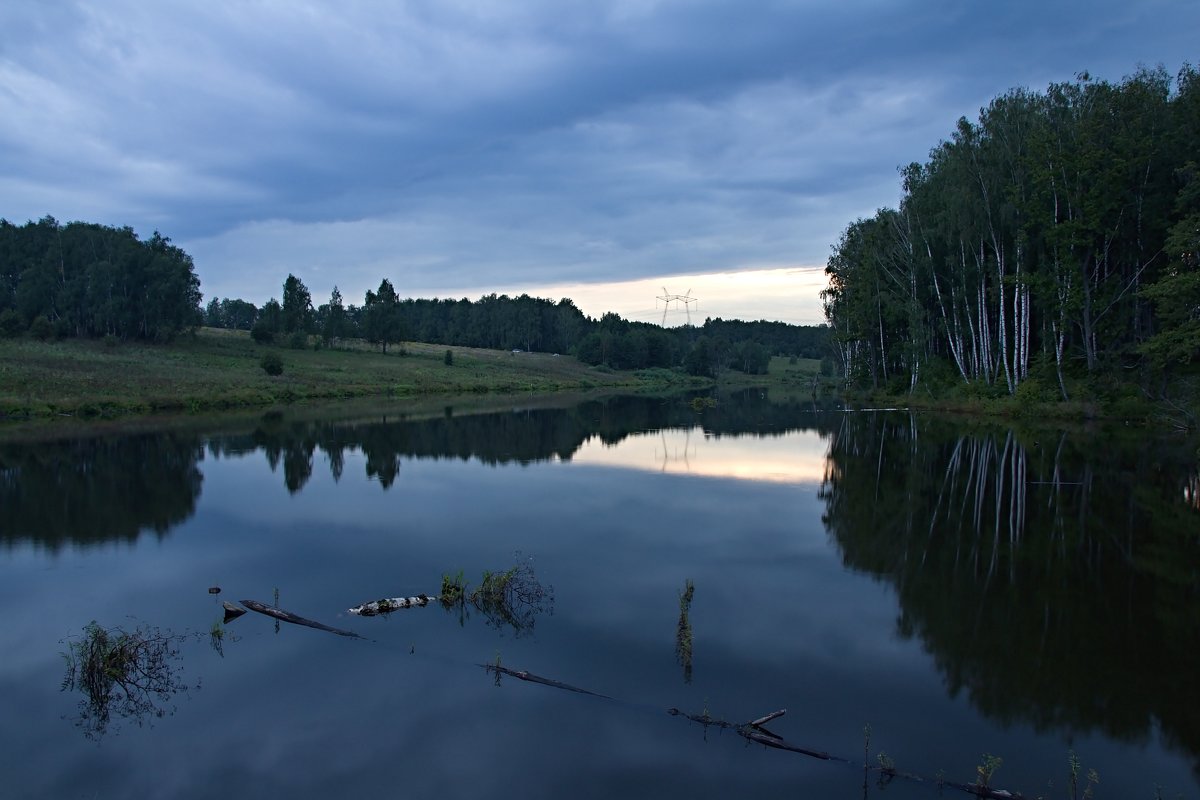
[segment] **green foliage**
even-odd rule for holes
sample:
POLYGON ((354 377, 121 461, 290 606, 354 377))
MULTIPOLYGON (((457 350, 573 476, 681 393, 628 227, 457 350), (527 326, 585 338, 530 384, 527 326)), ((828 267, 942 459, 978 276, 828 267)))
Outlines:
POLYGON ((1159 369, 1167 369, 1200 362, 1200 266, 1192 271, 1169 275, 1142 290, 1141 295, 1154 304, 1160 328, 1159 332, 1141 345, 1141 352, 1148 356, 1152 364, 1159 369))
POLYGON ((510 587, 518 572, 518 566, 497 574, 490 571, 483 572, 481 585, 470 593, 469 601, 480 607, 493 606, 498 606, 504 603, 510 587))
POLYGON ((35 318, 30 326, 30 334, 36 339, 40 341, 46 341, 54 335, 54 328, 50 321, 44 315, 40 315, 35 318))
POLYGON ((288 336, 288 348, 296 350, 303 350, 308 348, 308 335, 302 330, 295 330, 288 336))
POLYGON ((278 334, 283 332, 283 315, 282 308, 278 301, 274 298, 270 298, 263 306, 260 310, 255 326, 256 328, 261 324, 262 328, 273 334, 278 334))
POLYGON ((707 336, 700 336, 686 356, 684 363, 684 368, 687 374, 706 377, 716 377, 719 369, 719 360, 716 345, 707 336))
POLYGON ((0 338, 11 338, 19 335, 23 327, 23 324, 19 313, 13 309, 6 309, 0 312, 0 338))
POLYGON ((270 380, 259 364, 268 348, 255 344, 246 332, 201 328, 194 337, 183 337, 167 347, 123 339, 118 350, 110 351, 86 341, 70 340, 51 346, 27 336, 3 341, 5 376, 0 382, 0 413, 12 416, 43 416, 81 411, 85 406, 100 409, 105 416, 175 410, 219 409, 270 405, 288 400, 387 396, 403 385, 402 394, 430 396, 429 402, 442 409, 446 395, 520 390, 541 392, 603 386, 639 387, 656 390, 667 386, 667 377, 657 375, 599 374, 570 357, 511 358, 495 352, 477 351, 471 354, 469 370, 461 358, 451 370, 441 364, 445 348, 409 344, 410 356, 404 360, 373 354, 365 343, 348 341, 336 349, 286 351, 287 382, 270 380))
POLYGON ((89 738, 98 738, 106 732, 114 714, 140 722, 144 719, 163 716, 167 711, 163 705, 174 694, 187 688, 178 677, 178 668, 174 662, 178 659, 177 636, 146 626, 130 631, 119 628, 105 629, 93 621, 85 627, 82 637, 67 641, 67 651, 62 654, 66 665, 62 687, 64 691, 79 691, 85 696, 80 704, 77 724, 89 738))
POLYGON ((343 298, 336 284, 331 293, 330 301, 326 304, 321 306, 317 315, 320 320, 320 328, 322 338, 326 344, 331 344, 341 338, 351 334, 353 327, 343 303, 343 298))
POLYGON ((181 332, 195 327, 203 321, 200 305, 201 296, 191 257, 157 232, 148 241, 140 241, 131 228, 116 228, 80 222, 62 225, 52 217, 17 226, 0 219, 0 283, 5 287, 3 306, 9 306, 27 320, 45 317, 57 328, 57 337, 96 337, 112 332, 124 340, 168 341, 181 332))
POLYGON ((381 351, 386 354, 388 344, 399 342, 404 338, 404 324, 399 299, 390 281, 383 279, 377 292, 366 291, 364 307, 364 333, 366 340, 381 345, 381 351))
POLYGON ((553 602, 553 588, 539 583, 530 561, 526 560, 503 572, 484 571, 480 586, 468 591, 461 570, 455 575, 443 574, 440 601, 446 610, 457 608, 461 619, 465 619, 469 607, 482 614, 489 625, 498 628, 511 628, 516 636, 522 636, 532 631, 537 616, 551 609, 553 602))
POLYGON ((985 753, 982 757, 982 762, 976 768, 976 784, 979 788, 984 789, 990 788, 992 779, 995 773, 1003 763, 1003 759, 997 756, 985 753))
POLYGON ((274 342, 274 333, 265 321, 261 320, 255 323, 251 331, 251 336, 256 343, 263 344, 268 344, 274 342))
POLYGON ((278 353, 270 352, 263 355, 260 361, 260 365, 265 372, 271 376, 277 376, 282 374, 284 370, 282 359, 278 353))
POLYGON ((454 362, 453 354, 451 350, 447 349, 443 357, 443 364, 447 366, 452 366, 454 362))
POLYGON ((244 330, 250 331, 258 317, 258 309, 254 304, 240 299, 232 299, 228 298, 221 300, 214 298, 206 307, 204 315, 204 324, 209 327, 244 330))
POLYGON ((280 312, 280 323, 283 333, 307 333, 312 325, 313 309, 309 291, 302 281, 290 273, 283 284, 283 301, 280 312))
MULTIPOLYGON (((901 205, 852 222, 835 245, 826 267, 830 285, 821 295, 840 361, 850 384, 897 393, 899 385, 924 385, 930 392, 945 393, 952 385, 928 368, 936 362, 951 364, 958 382, 987 387, 969 394, 980 402, 993 397, 992 386, 1026 403, 1068 398, 1075 364, 1090 376, 1137 365, 1139 353, 1159 370, 1195 362, 1200 349, 1200 295, 1194 280, 1200 260, 1200 181, 1195 180, 1195 72, 1185 67, 1172 94, 1170 76, 1161 69, 1143 69, 1115 84, 1085 76, 1035 92, 1017 88, 993 99, 975 120, 961 119, 949 137, 931 151, 929 160, 904 168, 901 205), (1052 370, 1034 375, 1039 359, 1052 370)), ((1126 369, 1121 379, 1129 382, 1141 373, 1126 369)))
POLYGON ((444 606, 450 606, 462 603, 465 598, 465 583, 463 577, 463 573, 461 570, 455 575, 451 577, 448 573, 442 575, 442 579, 440 593, 440 600, 444 606))

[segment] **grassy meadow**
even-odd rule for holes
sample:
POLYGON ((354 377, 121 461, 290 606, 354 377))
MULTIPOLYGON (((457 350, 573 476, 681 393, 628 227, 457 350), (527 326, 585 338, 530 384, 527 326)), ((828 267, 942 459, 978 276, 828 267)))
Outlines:
POLYGON ((361 341, 348 342, 336 348, 292 349, 280 344, 259 345, 246 332, 203 328, 166 346, 136 343, 109 344, 102 340, 37 341, 27 338, 0 340, 0 418, 29 419, 59 416, 104 417, 165 412, 195 412, 301 401, 372 397, 402 398, 429 395, 548 392, 616 388, 644 389, 695 386, 696 380, 667 369, 625 373, 585 365, 571 357, 408 343, 385 354, 361 341), (268 376, 261 363, 267 353, 278 354, 283 366, 282 375, 268 376), (452 352, 452 364, 444 363, 447 349, 452 352))

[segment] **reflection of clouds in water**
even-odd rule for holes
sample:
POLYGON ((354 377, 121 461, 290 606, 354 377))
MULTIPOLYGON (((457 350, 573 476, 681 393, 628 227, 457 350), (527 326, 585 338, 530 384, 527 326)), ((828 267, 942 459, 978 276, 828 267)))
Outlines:
POLYGON ((779 483, 819 484, 825 476, 827 445, 815 431, 796 431, 778 435, 762 436, 751 434, 720 436, 706 433, 697 427, 669 429, 632 435, 613 445, 605 445, 596 437, 589 439, 571 459, 572 464, 652 471, 663 473, 779 483))

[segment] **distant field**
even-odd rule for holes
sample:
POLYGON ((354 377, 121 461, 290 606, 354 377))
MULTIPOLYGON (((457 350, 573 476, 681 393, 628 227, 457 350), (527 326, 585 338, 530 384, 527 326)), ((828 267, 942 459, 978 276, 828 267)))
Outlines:
POLYGON ((405 356, 390 347, 387 356, 359 341, 338 349, 290 349, 282 345, 258 345, 244 332, 204 328, 169 345, 130 343, 108 346, 98 339, 44 342, 22 339, 0 341, 0 417, 44 417, 57 415, 108 416, 166 411, 194 411, 264 405, 295 400, 481 393, 541 392, 612 387, 648 387, 690 382, 684 377, 663 369, 642 373, 619 373, 584 365, 572 357, 405 343, 405 356), (283 361, 283 375, 268 377, 260 363, 264 353, 277 353, 283 361), (447 348, 453 352, 452 366, 442 362, 447 348))

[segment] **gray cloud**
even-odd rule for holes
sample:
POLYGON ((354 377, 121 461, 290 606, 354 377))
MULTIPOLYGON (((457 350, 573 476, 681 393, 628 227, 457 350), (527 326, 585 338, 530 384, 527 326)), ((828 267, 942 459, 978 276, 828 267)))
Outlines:
POLYGON ((1084 69, 1114 80, 1143 64, 1176 68, 1189 57, 1200 11, 1194 2, 1026 2, 987 4, 955 0, 822 2, 480 2, 167 4, 113 0, 104 4, 17 2, 0 8, 0 215, 17 222, 47 214, 164 231, 195 255, 206 294, 264 300, 291 270, 322 297, 335 282, 352 299, 387 274, 415 294, 428 287, 590 282, 761 266, 819 264, 846 223, 898 198, 897 165, 922 158, 962 114, 971 116, 994 95, 1019 84, 1038 88, 1084 69))

